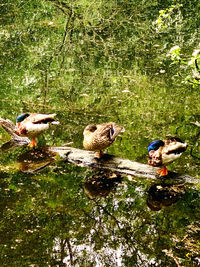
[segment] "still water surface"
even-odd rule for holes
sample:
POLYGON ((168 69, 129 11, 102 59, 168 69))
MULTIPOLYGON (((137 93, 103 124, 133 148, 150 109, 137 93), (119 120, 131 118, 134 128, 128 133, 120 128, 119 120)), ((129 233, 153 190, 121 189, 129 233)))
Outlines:
MULTIPOLYGON (((162 180, 153 181, 142 178, 124 177, 111 173, 86 169, 58 160, 54 162, 43 152, 20 147, 15 150, 1 154, 1 176, 0 183, 1 193, 0 197, 1 213, 0 233, 1 245, 1 266, 196 266, 200 265, 200 199, 199 186, 162 180)), ((181 159, 171 165, 169 169, 198 177, 198 161, 187 151, 181 159), (193 169, 188 169, 188 164, 193 165, 193 169)), ((132 149, 123 149, 124 144, 130 142, 129 131, 121 137, 109 149, 108 153, 117 154, 126 158, 134 159, 132 149)), ((64 141, 59 139, 59 133, 65 129, 62 125, 55 129, 51 129, 45 136, 40 138, 39 146, 43 146, 45 141, 54 144, 64 141)), ((82 147, 82 129, 75 128, 78 133, 73 146, 82 147)), ((142 147, 137 157, 139 162, 147 162, 146 148, 142 147)))

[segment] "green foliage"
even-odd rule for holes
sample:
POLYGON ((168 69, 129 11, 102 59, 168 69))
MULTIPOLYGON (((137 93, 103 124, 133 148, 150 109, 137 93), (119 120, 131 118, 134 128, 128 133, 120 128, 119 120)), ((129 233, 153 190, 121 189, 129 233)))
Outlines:
MULTIPOLYGON (((82 148, 82 131, 87 124, 114 121, 125 126, 126 130, 109 149, 109 153, 147 163, 147 145, 154 139, 163 139, 169 135, 177 135, 188 143, 189 147, 184 156, 170 167, 178 171, 199 177, 199 128, 190 122, 199 121, 199 72, 195 64, 195 60, 199 61, 199 1, 178 1, 82 0, 76 1, 62 0, 7 0, 0 3, 0 72, 0 116, 14 120, 20 112, 56 112, 61 124, 40 137, 39 145, 60 145, 72 142, 73 146, 82 148)), ((1 154, 1 202, 1 221, 0 225, 1 261, 3 266, 64 266, 66 260, 68 265, 85 266, 118 266, 146 266, 150 265, 173 266, 178 261, 180 265, 197 265, 199 261, 199 193, 197 189, 185 187, 185 194, 174 205, 162 208, 159 212, 151 210, 147 207, 150 182, 142 180, 128 182, 125 178, 105 199, 89 200, 84 194, 83 184, 93 173, 65 163, 57 163, 37 174, 24 174, 18 170, 17 159, 24 148, 6 154, 1 154)), ((0 129, 0 143, 8 141, 9 137, 0 129)))
MULTIPOLYGON (((180 26, 182 22, 182 20, 181 7, 183 7, 183 5, 178 3, 176 5, 172 5, 168 8, 159 11, 159 16, 157 20, 156 21, 157 27, 157 31, 161 32, 164 31, 168 30, 168 26, 170 26, 172 29, 172 25, 173 27, 175 23, 177 28, 177 22, 179 27, 180 26)), ((174 2, 176 2, 175 0, 174 2)))
POLYGON ((199 71, 195 65, 194 59, 199 60, 199 38, 198 29, 200 25, 198 17, 199 1, 194 2, 178 1, 173 1, 173 4, 165 9, 161 10, 157 20, 155 21, 156 30, 165 42, 164 53, 169 55, 172 61, 171 67, 177 70, 179 74, 182 83, 188 85, 189 82, 194 87, 199 86, 199 71), (198 14, 194 15, 191 14, 198 14), (166 47, 168 50, 167 52, 166 47))

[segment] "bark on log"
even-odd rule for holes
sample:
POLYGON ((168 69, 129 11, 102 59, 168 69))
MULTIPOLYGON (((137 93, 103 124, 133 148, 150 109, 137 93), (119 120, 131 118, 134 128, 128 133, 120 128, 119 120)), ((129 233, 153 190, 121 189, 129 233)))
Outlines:
MULTIPOLYGON (((79 166, 84 167, 88 167, 97 169, 101 169, 108 170, 122 174, 124 174, 142 178, 146 178, 155 179, 161 178, 157 173, 158 168, 150 166, 146 164, 139 163, 134 161, 117 157, 112 155, 104 154, 102 158, 100 159, 95 158, 95 153, 90 151, 69 147, 49 147, 48 150, 52 153, 56 153, 60 155, 63 159, 70 163, 73 163, 79 166)), ((200 180, 188 175, 183 175, 173 172, 169 172, 168 176, 162 179, 170 179, 179 180, 185 183, 190 183, 195 184, 200 183, 200 180)))
POLYGON ((14 146, 14 144, 17 146, 22 146, 22 145, 30 143, 30 140, 29 139, 25 137, 21 137, 16 134, 15 131, 15 125, 12 121, 8 119, 4 119, 0 117, 0 124, 5 131, 7 131, 8 134, 11 135, 12 139, 10 142, 12 141, 14 146))
MULTIPOLYGON (((45 152, 49 153, 48 154, 51 159, 55 154, 60 156, 62 158, 67 162, 75 164, 82 167, 90 167, 90 168, 107 170, 115 172, 122 174, 143 178, 157 179, 161 177, 157 173, 158 168, 149 166, 150 165, 140 163, 130 160, 121 158, 111 155, 106 154, 100 159, 95 158, 95 153, 93 152, 75 148, 71 147, 66 147, 45 147, 45 152)), ((12 140, 8 143, 12 142, 13 144, 17 143, 18 146, 27 144, 31 141, 27 138, 17 136, 14 132, 14 124, 9 120, 5 120, 0 117, 0 123, 5 130, 12 136, 12 140)), ((196 184, 200 182, 200 180, 196 178, 192 177, 188 175, 183 175, 173 172, 169 172, 168 176, 164 178, 173 179, 185 183, 196 184)), ((37 152, 37 150, 34 151, 37 152)))

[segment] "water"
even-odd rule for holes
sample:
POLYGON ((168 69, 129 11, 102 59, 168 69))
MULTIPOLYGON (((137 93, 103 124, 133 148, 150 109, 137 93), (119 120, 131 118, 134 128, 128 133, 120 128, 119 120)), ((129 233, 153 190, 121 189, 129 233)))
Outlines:
MULTIPOLYGON (((1 266, 8 266, 156 266, 175 266, 179 264, 190 266, 198 266, 200 262, 199 254, 200 206, 199 185, 187 185, 179 182, 160 180, 154 181, 141 178, 128 177, 79 167, 73 164, 68 164, 61 159, 54 160, 41 148, 34 150, 19 146, 16 150, 1 154, 1 178, 0 182, 1 192, 1 229, 0 233, 1 245, 1 266)), ((117 149, 122 148, 123 137, 121 137, 108 149, 117 155, 117 149)), ((189 156, 187 152, 183 159, 171 165, 170 169, 181 170, 182 165, 189 156)), ((54 131, 55 137, 61 131, 59 127, 51 130, 44 136, 52 142, 50 134, 54 131)), ((193 175, 195 168, 190 172, 186 163, 183 172, 193 175)), ((40 147, 45 141, 45 137, 40 138, 40 147)), ((124 155, 122 156, 129 157, 128 153, 124 155)))
MULTIPOLYGON (((147 164, 147 145, 154 140, 165 139, 170 136, 177 136, 188 144, 188 148, 178 160, 169 166, 169 170, 199 179, 200 149, 199 139, 200 128, 192 123, 200 120, 199 86, 185 81, 189 79, 198 83, 192 76, 194 71, 198 74, 194 64, 186 65, 191 59, 193 51, 199 48, 198 27, 198 5, 186 2, 172 6, 170 0, 163 5, 162 1, 147 2, 131 1, 5 1, 0 6, 1 17, 0 40, 1 53, 0 72, 0 116, 15 122, 17 115, 25 112, 56 113, 61 124, 52 128, 39 138, 38 148, 63 145, 82 148, 83 130, 89 123, 100 123, 113 121, 125 127, 125 131, 108 150, 107 153, 147 164), (178 45, 181 49, 179 64, 174 64, 168 55, 171 48, 178 45), (156 25, 159 15, 164 18, 156 25)), ((9 144, 4 145, 11 137, 0 127, 0 145, 2 149, 0 155, 0 266, 83 266, 88 267, 119 266, 200 266, 200 184, 188 184, 171 180, 152 180, 101 172, 70 164, 58 157, 52 158, 43 149, 33 150, 23 147, 12 148, 9 144)))

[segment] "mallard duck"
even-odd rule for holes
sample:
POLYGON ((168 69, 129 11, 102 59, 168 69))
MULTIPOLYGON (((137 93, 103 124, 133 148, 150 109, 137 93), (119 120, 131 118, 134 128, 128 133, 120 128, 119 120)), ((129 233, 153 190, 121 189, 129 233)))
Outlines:
POLYGON ((164 141, 160 140, 153 141, 148 147, 149 157, 148 161, 149 165, 156 167, 162 166, 165 167, 157 172, 161 175, 159 176, 164 176, 168 174, 167 170, 166 165, 172 162, 181 156, 184 151, 186 150, 188 145, 180 140, 181 139, 174 137, 172 137, 164 141))
POLYGON ((40 135, 41 134, 46 130, 49 128, 50 124, 59 124, 59 122, 54 120, 54 116, 55 118, 56 114, 48 114, 28 113, 23 113, 16 118, 16 126, 15 133, 19 135, 20 136, 31 138, 32 138, 32 142, 28 145, 34 147, 37 145, 37 144, 35 140, 35 137, 40 135))
POLYGON ((100 158, 103 156, 103 150, 110 146, 114 141, 118 135, 119 133, 124 131, 124 127, 116 125, 118 124, 111 122, 109 123, 98 124, 96 125, 92 124, 87 126, 84 130, 83 134, 84 136, 83 145, 86 150, 95 151, 100 151, 97 153, 97 157, 100 158))

